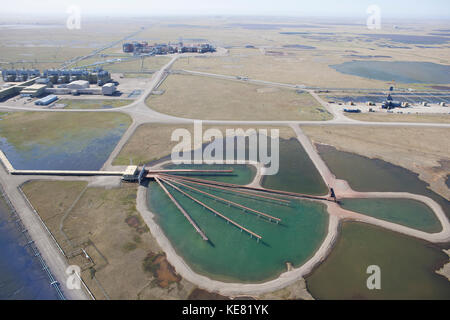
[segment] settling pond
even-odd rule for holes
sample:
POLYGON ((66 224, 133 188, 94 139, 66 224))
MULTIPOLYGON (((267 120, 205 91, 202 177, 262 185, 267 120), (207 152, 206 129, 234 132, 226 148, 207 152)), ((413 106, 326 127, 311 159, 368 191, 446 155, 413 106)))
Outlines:
MULTIPOLYGON (((297 267, 306 262, 317 250, 327 233, 328 217, 325 206, 321 203, 303 200, 292 200, 290 206, 234 194, 227 191, 210 190, 196 186, 202 190, 274 216, 283 220, 278 224, 259 218, 252 214, 213 200, 199 193, 187 192, 245 227, 262 236, 262 241, 257 241, 230 224, 216 216, 176 191, 171 190, 178 202, 187 210, 209 238, 210 242, 203 241, 175 206, 155 182, 150 182, 148 190, 148 204, 151 211, 155 213, 157 221, 177 252, 190 266, 196 272, 218 280, 229 282, 237 281, 250 283, 261 282, 275 278, 287 269, 287 261, 297 267)), ((225 177, 220 175, 199 177, 239 184, 246 184, 252 181, 255 171, 251 166, 241 165, 235 166, 209 165, 208 169, 221 169, 230 168, 234 169, 234 177, 225 177)), ((191 167, 206 168, 198 165, 191 167)))

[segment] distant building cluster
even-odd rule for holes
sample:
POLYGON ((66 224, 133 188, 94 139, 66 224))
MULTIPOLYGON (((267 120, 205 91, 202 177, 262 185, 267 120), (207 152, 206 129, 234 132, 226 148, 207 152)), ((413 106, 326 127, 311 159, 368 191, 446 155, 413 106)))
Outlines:
POLYGON ((157 55, 161 55, 168 54, 189 52, 198 53, 215 52, 216 50, 213 46, 207 43, 197 44, 192 44, 186 45, 181 42, 176 44, 148 44, 148 42, 135 42, 131 43, 123 43, 123 52, 128 53, 133 53, 136 55, 144 54, 157 55))

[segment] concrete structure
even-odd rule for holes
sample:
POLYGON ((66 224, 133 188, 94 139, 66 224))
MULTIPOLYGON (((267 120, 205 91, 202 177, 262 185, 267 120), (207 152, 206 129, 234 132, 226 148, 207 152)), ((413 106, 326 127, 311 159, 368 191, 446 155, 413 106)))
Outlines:
POLYGON ((125 172, 123 172, 122 179, 125 181, 137 181, 138 177, 138 167, 134 165, 131 165, 126 168, 125 172))
POLYGON ((16 170, 9 161, 4 153, 0 149, 0 161, 3 165, 7 172, 12 175, 35 175, 58 176, 122 176, 122 179, 128 181, 136 181, 136 179, 132 180, 132 178, 137 178, 138 166, 128 166, 125 171, 90 171, 68 170, 16 170))

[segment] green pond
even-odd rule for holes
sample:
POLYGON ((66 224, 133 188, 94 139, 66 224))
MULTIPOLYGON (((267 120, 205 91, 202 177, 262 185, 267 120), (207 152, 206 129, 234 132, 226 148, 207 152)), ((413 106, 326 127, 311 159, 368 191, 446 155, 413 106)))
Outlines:
MULTIPOLYGON (((292 200, 289 205, 233 194, 228 191, 210 190, 204 187, 195 187, 207 192, 282 219, 279 224, 258 217, 253 214, 214 200, 199 193, 185 189, 183 190, 241 225, 262 236, 262 240, 258 242, 246 233, 200 206, 169 186, 165 186, 206 234, 210 241, 203 241, 187 220, 155 182, 150 182, 148 188, 148 202, 150 210, 155 213, 157 221, 177 252, 188 264, 196 272, 221 281, 260 282, 275 278, 286 269, 286 262, 290 262, 295 266, 299 266, 308 260, 319 247, 327 233, 328 217, 325 206, 319 202, 292 200)), ((209 177, 215 180, 223 180, 225 177, 209 177)), ((245 183, 250 180, 246 178, 240 182, 245 183)), ((251 176, 250 172, 243 175, 251 176)))
POLYGON ((377 218, 399 224, 426 232, 433 233, 440 232, 443 228, 431 208, 421 202, 409 199, 402 199, 384 198, 382 199, 341 199, 341 205, 343 208, 371 216, 377 218))
POLYGON ((318 144, 317 149, 320 155, 327 165, 337 178, 347 180, 351 187, 355 190, 359 191, 398 192, 408 192, 423 195, 429 197, 437 202, 442 208, 448 217, 450 217, 450 202, 437 194, 428 188, 428 184, 418 178, 417 174, 406 169, 378 159, 372 159, 352 153, 340 151, 331 146, 318 144))
POLYGON ((292 138, 288 140, 280 139, 280 158, 279 171, 276 175, 268 176, 264 176, 262 182, 262 186, 266 188, 316 195, 322 195, 327 194, 328 190, 327 187, 313 163, 297 139, 292 138))
POLYGON ((340 234, 336 244, 332 251, 325 261, 306 278, 307 288, 316 299, 450 299, 450 282, 444 277, 433 272, 448 262, 448 257, 440 248, 420 240, 366 224, 353 222, 346 222, 342 225, 340 234), (381 290, 369 290, 366 285, 367 278, 371 275, 366 273, 367 267, 371 265, 378 265, 381 270, 381 290))

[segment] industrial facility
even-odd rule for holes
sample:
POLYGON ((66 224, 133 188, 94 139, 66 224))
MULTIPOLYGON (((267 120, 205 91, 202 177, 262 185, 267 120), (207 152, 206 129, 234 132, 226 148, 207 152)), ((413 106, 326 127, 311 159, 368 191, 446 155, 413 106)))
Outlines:
POLYGON ((5 83, 0 91, 0 101, 19 94, 23 97, 40 97, 49 94, 70 94, 75 95, 86 94, 113 95, 117 90, 116 86, 112 82, 111 76, 109 72, 99 68, 94 70, 80 69, 65 70, 53 69, 44 70, 42 73, 38 70, 26 70, 22 69, 12 70, 2 70, 2 76, 5 83), (91 87, 91 84, 97 85, 97 87, 91 87))
POLYGON ((111 80, 111 77, 109 72, 100 68, 92 70, 80 69, 62 70, 56 69, 45 70, 43 73, 43 78, 49 79, 54 84, 60 84, 67 83, 79 80, 83 80, 87 81, 91 84, 103 85, 111 80))
POLYGON ((215 48, 211 45, 207 43, 199 44, 195 44, 185 45, 181 42, 174 44, 158 44, 156 43, 152 45, 145 42, 123 43, 123 52, 128 53, 132 53, 135 55, 145 54, 156 55, 161 55, 168 54, 190 52, 197 53, 216 52, 215 48))
POLYGON ((381 106, 383 110, 384 109, 388 109, 388 110, 396 108, 404 108, 409 106, 410 105, 406 102, 404 102, 394 101, 391 95, 389 93, 388 95, 385 102, 383 102, 381 106))
POLYGON ((103 85, 111 81, 111 76, 109 72, 100 68, 91 70, 83 69, 72 69, 68 70, 58 69, 52 69, 44 70, 42 73, 38 70, 33 69, 29 70, 22 69, 2 70, 3 82, 21 82, 36 78, 42 79, 40 83, 49 81, 53 84, 62 84, 72 82, 78 80, 85 80, 92 84, 103 85))

